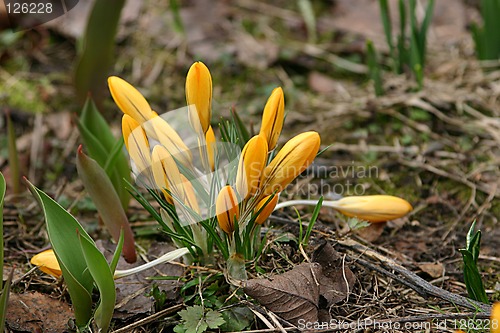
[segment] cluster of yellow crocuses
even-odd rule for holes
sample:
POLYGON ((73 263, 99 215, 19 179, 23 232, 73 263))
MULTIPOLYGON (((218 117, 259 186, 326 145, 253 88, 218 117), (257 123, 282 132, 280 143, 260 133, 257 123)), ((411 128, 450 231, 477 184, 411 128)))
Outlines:
MULTIPOLYGON (((272 212, 278 201, 278 194, 293 180, 311 164, 319 150, 320 140, 319 134, 313 131, 301 133, 290 140, 276 153, 276 147, 284 122, 284 96, 282 88, 275 88, 264 107, 260 132, 248 141, 241 152, 234 184, 219 184, 218 194, 215 204, 215 212, 221 229, 229 235, 235 230, 235 223, 245 224, 249 219, 258 224, 263 223, 272 212)), ((181 202, 195 212, 200 213, 194 188, 191 183, 179 169, 179 164, 193 170, 191 152, 172 126, 153 111, 144 97, 130 84, 118 77, 110 77, 108 81, 111 93, 116 103, 124 114, 122 121, 123 136, 128 150, 138 172, 143 173, 161 190, 169 203, 181 202), (151 140, 156 140, 156 145, 151 147, 151 140)), ((212 79, 208 69, 202 62, 195 62, 187 73, 186 88, 187 111, 193 132, 199 136, 204 152, 201 156, 206 156, 206 165, 210 171, 214 171, 216 158, 215 137, 211 124, 212 79)))

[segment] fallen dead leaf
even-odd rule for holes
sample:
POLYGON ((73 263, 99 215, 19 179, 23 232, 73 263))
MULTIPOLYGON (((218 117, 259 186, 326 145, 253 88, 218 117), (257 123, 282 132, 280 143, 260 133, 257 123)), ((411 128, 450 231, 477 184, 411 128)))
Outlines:
POLYGON ((303 263, 295 267, 291 270, 283 274, 275 276, 269 279, 262 278, 249 280, 244 287, 244 292, 258 301, 269 310, 294 324, 298 324, 299 319, 309 322, 314 322, 318 320, 319 283, 318 278, 322 270, 320 264, 303 263))
POLYGON ((370 226, 356 230, 356 234, 360 236, 362 238, 369 242, 373 242, 377 240, 382 234, 383 233, 386 222, 381 222, 383 223, 374 223, 370 224, 370 226))
POLYGON ((422 263, 424 264, 419 264, 418 267, 424 272, 428 274, 433 278, 438 278, 444 275, 444 266, 440 263, 422 263))
POLYGON ((61 302, 46 295, 36 292, 31 292, 22 294, 11 293, 9 297, 9 301, 7 309, 6 323, 8 328, 17 332, 37 332, 41 333, 45 332, 49 333, 68 332, 68 319, 74 316, 68 304, 61 302))
POLYGON ((330 243, 325 242, 316 249, 313 255, 313 261, 319 263, 322 268, 322 274, 319 275, 320 293, 320 297, 323 297, 327 302, 327 307, 339 302, 345 300, 351 290, 353 289, 356 278, 352 271, 344 263, 340 254, 332 247, 330 243))

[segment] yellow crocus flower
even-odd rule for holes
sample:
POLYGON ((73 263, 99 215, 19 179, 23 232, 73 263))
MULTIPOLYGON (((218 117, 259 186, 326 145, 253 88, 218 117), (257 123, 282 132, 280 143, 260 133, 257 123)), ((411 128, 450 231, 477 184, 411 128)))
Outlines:
POLYGON ((369 195, 367 196, 356 196, 346 197, 336 201, 324 202, 325 207, 326 206, 332 207, 343 214, 350 217, 356 217, 371 222, 381 222, 391 220, 402 217, 409 213, 413 208, 407 201, 398 197, 387 195, 369 195))
POLYGON ((138 173, 141 173, 145 171, 149 173, 148 171, 151 166, 151 159, 149 142, 145 132, 137 121, 127 114, 122 117, 122 130, 124 142, 131 158, 136 165, 138 173))
POLYGON ((274 149, 276 145, 282 130, 284 119, 284 96, 282 88, 279 87, 274 89, 267 101, 266 105, 265 105, 262 117, 262 122, 259 135, 260 133, 267 140, 268 146, 268 150, 274 149))
POLYGON ((493 304, 491 313, 490 322, 490 329, 492 333, 500 333, 500 302, 497 302, 493 304))
POLYGON ((129 115, 141 124, 146 121, 150 120, 153 116, 153 114, 150 105, 139 91, 126 81, 116 76, 112 76, 108 78, 108 83, 111 94, 115 102, 124 114, 129 115))
POLYGON ((235 193, 232 187, 227 185, 222 188, 218 195, 216 202, 216 214, 219 225, 221 229, 229 235, 231 235, 234 230, 234 224, 239 218, 239 208, 237 198, 235 193))
POLYGON ((52 249, 49 249, 37 254, 30 260, 31 264, 35 265, 43 272, 58 278, 62 275, 62 272, 54 252, 52 249))
POLYGON ((309 131, 300 134, 289 140, 263 171, 262 186, 264 186, 264 195, 269 195, 281 192, 286 186, 309 166, 315 158, 320 146, 320 137, 318 133, 313 131, 309 131))
POLYGON ((206 147, 208 158, 209 165, 211 169, 212 173, 215 169, 215 163, 216 145, 216 141, 215 134, 211 126, 209 126, 208 131, 207 129, 205 140, 206 138, 206 147))
POLYGON ((268 151, 267 149, 268 145, 264 137, 260 135, 256 135, 249 140, 244 147, 241 154, 237 171, 236 182, 236 189, 239 195, 245 199, 256 193, 260 185, 262 171, 266 164, 268 151))
MULTIPOLYGON (((210 125, 211 113, 212 89, 212 80, 210 72, 206 66, 206 65, 201 62, 195 62, 189 69, 186 79, 186 99, 188 106, 195 105, 197 113, 203 132, 206 133, 210 125)), ((197 128, 196 123, 193 123, 194 128, 197 128)))
POLYGON ((255 220, 256 225, 257 224, 262 224, 267 220, 274 210, 277 204, 279 197, 278 193, 273 196, 274 195, 272 195, 264 197, 257 205, 254 211, 259 214, 258 215, 255 220), (257 212, 261 209, 260 213, 257 212))

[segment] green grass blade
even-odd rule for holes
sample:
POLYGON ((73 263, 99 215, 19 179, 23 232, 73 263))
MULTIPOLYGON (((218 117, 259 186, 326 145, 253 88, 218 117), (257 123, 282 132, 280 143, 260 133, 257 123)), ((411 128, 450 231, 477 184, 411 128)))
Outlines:
POLYGON ((369 74, 370 78, 374 85, 376 96, 380 96, 384 94, 380 65, 378 62, 376 51, 373 45, 372 41, 368 40, 366 45, 367 51, 367 65, 369 70, 369 74))
POLYGON ((390 56, 393 62, 393 66, 395 66, 396 59, 395 55, 395 51, 392 34, 392 22, 390 14, 390 10, 388 4, 388 0, 379 0, 379 5, 381 17, 385 35, 386 41, 389 48, 390 56))
POLYGON ((419 47, 422 67, 425 67, 426 58, 427 40, 427 32, 432 20, 434 8, 434 0, 429 0, 426 9, 424 18, 420 28, 419 37, 419 47))
POLYGON ((103 254, 98 250, 93 241, 90 240, 84 237, 79 237, 79 240, 84 257, 88 267, 88 269, 96 284, 100 294, 100 299, 99 304, 95 312, 94 317, 95 321, 101 332, 106 333, 108 330, 113 315, 116 298, 115 284, 113 274, 103 254))
POLYGON ((316 18, 312 4, 310 0, 298 0, 298 6, 304 20, 305 25, 307 29, 308 38, 308 42, 312 44, 316 43, 317 38, 316 27, 316 18))
POLYGON ((119 259, 123 248, 124 240, 124 234, 123 230, 121 230, 119 239, 117 243, 113 257, 111 262, 109 266, 112 273, 114 273, 118 264, 119 259))
POLYGON ((248 130, 236 111, 233 109, 231 113, 232 115, 234 124, 237 129, 239 134, 240 140, 243 144, 243 146, 248 142, 250 138, 250 134, 248 130))
POLYGON ((316 222, 319 215, 320 210, 322 206, 323 199, 323 195, 318 201, 317 205, 315 207, 306 231, 303 244, 306 245, 308 244, 309 240, 313 227, 316 222))
POLYGON ((398 40, 398 56, 399 60, 397 73, 400 74, 404 72, 404 65, 408 63, 408 51, 406 45, 406 29, 407 21, 406 6, 404 0, 399 0, 398 6, 399 10, 400 22, 400 28, 398 40))
POLYGON ((179 0, 169 0, 169 5, 170 9, 172 12, 174 29, 179 33, 184 35, 185 33, 184 24, 183 26, 182 18, 180 14, 180 7, 178 1, 179 0))

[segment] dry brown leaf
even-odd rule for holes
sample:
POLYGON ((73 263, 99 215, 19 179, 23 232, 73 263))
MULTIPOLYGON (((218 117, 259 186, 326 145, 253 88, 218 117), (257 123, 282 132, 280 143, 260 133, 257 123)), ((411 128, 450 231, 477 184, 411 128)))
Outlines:
POLYGON ((321 265, 322 269, 322 273, 319 277, 320 289, 320 296, 326 299, 328 307, 341 301, 345 300, 349 293, 353 288, 356 278, 352 271, 344 264, 342 258, 338 252, 332 247, 330 243, 325 243, 317 248, 313 255, 313 260, 321 265))
POLYGON ((318 278, 321 274, 321 268, 319 264, 304 263, 283 274, 275 276, 269 279, 253 279, 248 281, 244 288, 244 292, 258 301, 269 310, 294 324, 298 324, 299 318, 308 322, 314 322, 318 320, 318 314, 319 288, 318 278))
POLYGON ((440 263, 422 263, 424 264, 419 264, 418 267, 424 272, 428 274, 433 278, 438 278, 444 275, 444 266, 440 263))
POLYGON ((383 223, 374 223, 370 224, 370 226, 356 230, 356 234, 362 238, 369 242, 373 242, 377 240, 382 234, 387 223, 385 222, 381 222, 383 223))
POLYGON ((17 332, 33 332, 62 333, 68 331, 68 319, 74 316, 68 304, 61 302, 46 295, 37 292, 20 294, 11 293, 9 297, 9 303, 7 309, 7 316, 6 321, 7 327, 17 332))

